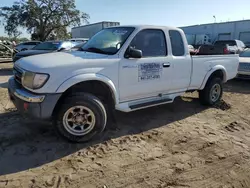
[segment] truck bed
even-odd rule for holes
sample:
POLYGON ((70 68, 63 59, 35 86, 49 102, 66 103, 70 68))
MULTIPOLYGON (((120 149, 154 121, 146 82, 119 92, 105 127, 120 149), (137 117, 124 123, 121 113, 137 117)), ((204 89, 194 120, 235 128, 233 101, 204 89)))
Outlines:
POLYGON ((227 55, 199 55, 191 56, 192 58, 192 75, 189 89, 196 89, 202 87, 202 82, 203 84, 204 79, 211 69, 216 69, 217 66, 221 68, 225 71, 226 77, 224 81, 226 81, 232 79, 236 77, 239 64, 239 55, 237 54, 231 54, 227 55))

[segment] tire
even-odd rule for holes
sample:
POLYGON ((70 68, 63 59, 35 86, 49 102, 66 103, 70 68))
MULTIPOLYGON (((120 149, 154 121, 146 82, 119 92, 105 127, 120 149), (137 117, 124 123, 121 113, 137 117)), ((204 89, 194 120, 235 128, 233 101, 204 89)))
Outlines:
POLYGON ((200 91, 199 92, 199 97, 201 104, 211 106, 216 104, 220 102, 221 98, 222 98, 223 92, 222 80, 220 78, 216 77, 213 78, 209 80, 208 81, 204 89, 200 91), (218 92, 214 91, 217 90, 218 92))
POLYGON ((104 130, 106 126, 107 120, 107 113, 104 106, 100 100, 96 97, 91 94, 85 93, 79 93, 72 96, 66 98, 61 106, 56 119, 55 126, 56 130, 61 136, 69 141, 74 142, 85 142, 90 140, 96 136, 104 130), (84 121, 90 121, 89 125, 84 121))

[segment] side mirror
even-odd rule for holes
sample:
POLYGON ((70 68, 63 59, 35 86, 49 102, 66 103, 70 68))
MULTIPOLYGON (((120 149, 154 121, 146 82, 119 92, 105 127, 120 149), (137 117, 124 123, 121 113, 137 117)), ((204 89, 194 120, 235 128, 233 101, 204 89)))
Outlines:
POLYGON ((125 54, 125 58, 142 58, 142 51, 131 47, 130 47, 126 50, 125 54))

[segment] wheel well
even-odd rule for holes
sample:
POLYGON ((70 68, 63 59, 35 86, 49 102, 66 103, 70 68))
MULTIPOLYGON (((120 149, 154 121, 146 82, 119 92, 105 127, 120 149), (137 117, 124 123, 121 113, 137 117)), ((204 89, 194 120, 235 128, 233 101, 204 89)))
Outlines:
POLYGON ((95 80, 93 81, 87 81, 81 82, 72 86, 65 91, 62 95, 58 101, 56 106, 53 112, 53 116, 60 108, 60 106, 65 98, 76 93, 84 92, 92 94, 99 98, 105 105, 110 105, 114 106, 115 104, 115 97, 113 93, 109 87, 104 83, 100 81, 95 81, 95 80))
POLYGON ((211 79, 217 77, 215 78, 220 78, 224 83, 224 74, 222 70, 217 70, 211 74, 207 82, 211 80, 211 79))

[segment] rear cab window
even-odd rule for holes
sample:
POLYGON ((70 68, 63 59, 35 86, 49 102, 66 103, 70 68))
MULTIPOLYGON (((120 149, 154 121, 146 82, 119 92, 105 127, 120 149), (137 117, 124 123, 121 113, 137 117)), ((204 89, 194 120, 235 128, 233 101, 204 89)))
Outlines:
POLYGON ((172 55, 175 56, 184 56, 185 54, 184 42, 182 36, 179 31, 175 30, 169 30, 169 35, 171 43, 172 51, 172 55))

